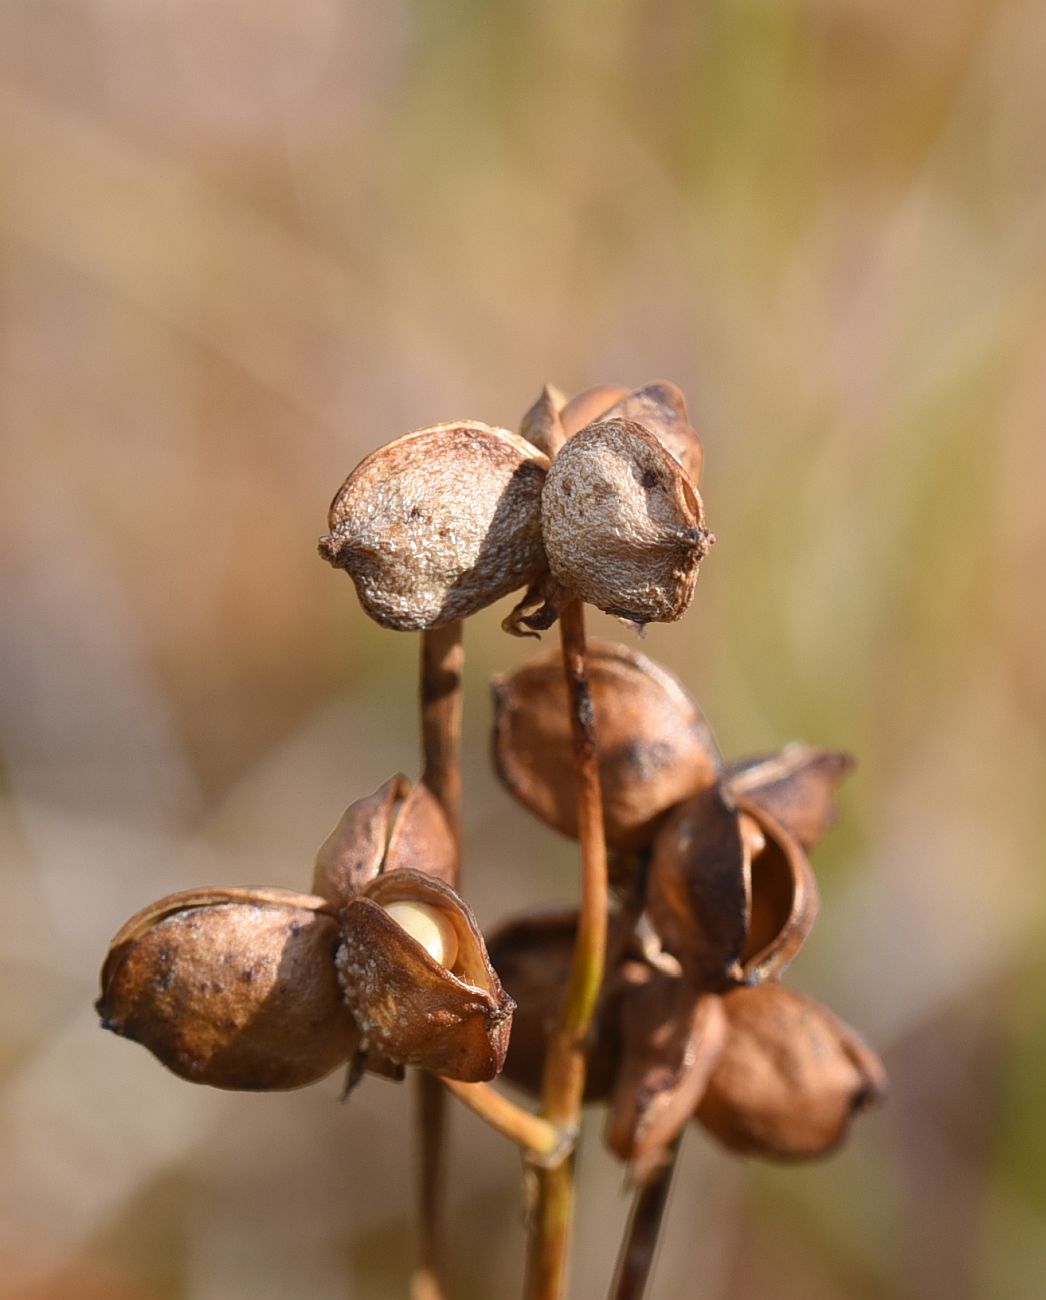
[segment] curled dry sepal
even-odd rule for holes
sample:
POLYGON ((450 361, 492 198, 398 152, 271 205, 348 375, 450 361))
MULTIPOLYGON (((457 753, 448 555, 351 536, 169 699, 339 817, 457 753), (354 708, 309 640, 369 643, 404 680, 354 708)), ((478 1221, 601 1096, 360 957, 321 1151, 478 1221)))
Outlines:
POLYGON ((317 856, 312 894, 275 889, 205 889, 172 895, 140 911, 115 935, 104 965, 98 1010, 106 1027, 143 1044, 174 1072, 189 1080, 224 1088, 254 1090, 289 1089, 313 1082, 346 1063, 354 1080, 365 1070, 395 1077, 409 1064, 464 1081, 490 1080, 501 1070, 514 1008, 492 966, 473 914, 448 882, 455 869, 455 848, 438 803, 422 783, 413 787, 397 775, 372 795, 351 805, 317 856))
MULTIPOLYGON (((834 816, 834 791, 853 763, 846 754, 795 743, 776 753, 724 765, 700 709, 670 674, 623 646, 595 643, 592 656, 591 685, 604 786, 607 841, 616 852, 622 906, 612 919, 609 951, 613 955, 598 1010, 586 1099, 608 1101, 607 1145, 640 1172, 660 1160, 690 1115, 735 1149, 785 1160, 823 1154, 842 1140, 852 1116, 884 1093, 885 1077, 876 1056, 829 1011, 778 982, 812 928, 819 907, 816 884, 807 856, 834 816)), ((557 793, 569 760, 569 735, 558 719, 559 684, 541 658, 496 683, 495 759, 501 778, 516 797, 555 828, 573 835, 577 828, 557 793)), ((489 941, 492 957, 519 1005, 505 1076, 532 1091, 541 1076, 544 1042, 537 1026, 547 1020, 577 923, 574 914, 560 913, 510 922, 489 941)))
POLYGON ((524 419, 520 434, 474 422, 438 425, 406 435, 373 452, 349 475, 331 504, 328 535, 320 540, 319 554, 351 575, 365 611, 385 626, 406 630, 431 629, 468 616, 522 586, 527 591, 503 626, 524 636, 552 625, 565 603, 577 596, 635 624, 678 619, 689 604, 700 561, 712 543, 696 482, 702 452, 680 392, 672 384, 655 383, 629 393, 619 389, 594 389, 568 402, 548 388, 524 419))

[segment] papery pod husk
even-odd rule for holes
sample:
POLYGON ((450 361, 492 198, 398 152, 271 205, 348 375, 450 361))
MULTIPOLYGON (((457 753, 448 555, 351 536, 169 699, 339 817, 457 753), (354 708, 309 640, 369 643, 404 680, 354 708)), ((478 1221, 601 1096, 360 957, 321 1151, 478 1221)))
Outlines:
POLYGON ((316 855, 313 883, 314 892, 342 908, 381 872, 407 868, 422 870, 453 884, 457 868, 457 847, 439 802, 421 781, 412 787, 405 777, 397 773, 376 791, 350 805, 316 855))
POLYGON ((138 912, 115 937, 102 970, 102 994, 96 1005, 104 1026, 145 1046, 166 1066, 184 1079, 225 1089, 276 1090, 296 1088, 318 1080, 353 1057, 359 1041, 357 1026, 343 999, 334 964, 341 931, 324 898, 283 890, 203 889, 172 895, 138 912))
MULTIPOLYGON (((708 722, 675 677, 638 652, 613 642, 591 641, 588 652, 588 674, 593 704, 607 843, 614 849, 629 850, 648 844, 665 812, 690 795, 716 782, 722 761, 708 722)), ((550 826, 574 838, 578 832, 572 736, 562 660, 558 652, 531 660, 513 673, 496 679, 492 686, 495 708, 493 751, 498 776, 513 796, 550 826)))
POLYGON ((475 1082, 493 1079, 502 1068, 511 1025, 513 1006, 488 958, 482 935, 470 910, 453 889, 441 881, 412 869, 382 873, 343 912, 343 944, 338 954, 338 969, 345 997, 362 1031, 363 1047, 404 1065, 416 1066, 453 1079, 475 1082), (391 917, 384 907, 399 900, 421 903, 441 909, 455 927, 459 953, 451 970, 441 965, 391 917))
POLYGON ((681 618, 691 600, 700 562, 714 539, 706 528, 700 495, 680 465, 652 434, 634 422, 614 419, 591 424, 567 441, 550 468, 542 496, 542 532, 550 573, 560 583, 596 607, 638 625, 681 618))
POLYGON ((520 587, 528 586, 545 568, 540 525, 540 502, 548 459, 518 435, 473 421, 433 426, 401 437, 367 457, 348 477, 331 504, 328 536, 320 540, 319 554, 351 575, 365 611, 380 624, 401 630, 425 630, 465 618, 520 587))
POLYGON ((611 1151, 631 1166, 640 1182, 647 1170, 661 1161, 667 1149, 692 1116, 723 1049, 728 1031, 719 996, 699 993, 683 980, 651 971, 648 981, 631 989, 621 1003, 621 1061, 608 1114, 605 1141, 611 1151))
POLYGON ((886 1078, 881 1062, 859 1036, 822 1005, 774 981, 752 989, 736 989, 722 998, 728 1024, 728 1040, 696 1113, 699 1121, 725 1145, 738 1152, 779 1160, 801 1160, 828 1154, 844 1140, 854 1116, 886 1096, 886 1078))
POLYGON ((568 438, 597 420, 621 399, 627 396, 629 390, 625 387, 612 385, 597 385, 584 390, 570 398, 559 412, 562 425, 568 438))
POLYGON ((552 461, 565 441, 567 436, 560 417, 560 412, 566 402, 563 394, 553 387, 546 385, 538 399, 526 412, 520 424, 520 435, 552 461))
POLYGON ((778 752, 747 757, 728 765, 723 781, 737 797, 742 797, 766 810, 779 823, 807 850, 814 848, 836 817, 835 793, 840 783, 854 769, 855 761, 847 752, 822 749, 795 741, 778 752))
POLYGON ((650 383, 621 396, 613 405, 599 415, 599 420, 622 419, 636 422, 652 433, 680 464, 696 487, 700 480, 703 460, 703 450, 698 434, 689 421, 685 399, 680 389, 673 383, 661 380, 650 383))
MULTIPOLYGON (((498 927, 487 939, 488 954, 516 1008, 502 1078, 538 1098, 541 1094, 549 1031, 555 1023, 568 986, 578 921, 577 908, 525 914, 498 927)), ((605 980, 591 1038, 584 1095, 584 1102, 602 1101, 609 1095, 618 1062, 617 1008, 619 987, 611 971, 605 980)))
POLYGON ((721 786, 701 792, 672 813, 655 839, 648 871, 647 911, 666 948, 678 957, 690 980, 700 987, 721 988, 735 983, 756 984, 781 973, 797 954, 816 920, 819 899, 812 868, 799 845, 761 808, 747 801, 735 802, 721 786), (766 845, 753 858, 753 844, 743 818, 748 817, 760 829, 766 845))

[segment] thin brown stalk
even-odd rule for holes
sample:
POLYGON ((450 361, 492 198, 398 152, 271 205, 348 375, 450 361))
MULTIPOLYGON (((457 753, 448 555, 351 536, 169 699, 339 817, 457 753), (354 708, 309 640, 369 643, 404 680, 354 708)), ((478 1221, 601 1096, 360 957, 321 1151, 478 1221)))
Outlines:
MULTIPOLYGON (((574 600, 564 610, 560 619, 563 659, 571 718, 581 860, 579 923, 568 988, 557 1021, 550 1035, 543 1086, 542 1114, 561 1130, 577 1132, 585 1082, 587 1041, 603 978, 606 949, 607 913, 607 862, 592 699, 587 675, 583 604, 574 600)), ((525 1290, 526 1300, 560 1300, 564 1293, 574 1195, 573 1156, 571 1152, 551 1167, 535 1167, 536 1203, 531 1217, 525 1290)))
MULTIPOLYGON (((422 779, 440 802, 454 836, 460 865, 461 783, 460 746, 462 710, 462 683, 464 659, 463 624, 460 620, 422 634, 419 683, 423 763, 422 779)), ((411 1281, 412 1300, 443 1300, 445 1293, 440 1279, 443 1248, 443 1217, 445 1174, 446 1099, 438 1080, 426 1072, 418 1072, 416 1086, 420 1156, 418 1168, 417 1207, 419 1226, 419 1262, 411 1281)))
POLYGON ((490 1125, 522 1147, 525 1151, 542 1160, 554 1159, 570 1143, 571 1135, 565 1134, 549 1121, 520 1107, 485 1083, 467 1083, 443 1078, 442 1085, 490 1125))
POLYGON ((666 1158, 647 1174, 643 1182, 636 1190, 628 1225, 618 1258, 613 1282, 607 1300, 641 1300, 651 1272, 677 1158, 681 1137, 677 1137, 666 1153, 666 1158))

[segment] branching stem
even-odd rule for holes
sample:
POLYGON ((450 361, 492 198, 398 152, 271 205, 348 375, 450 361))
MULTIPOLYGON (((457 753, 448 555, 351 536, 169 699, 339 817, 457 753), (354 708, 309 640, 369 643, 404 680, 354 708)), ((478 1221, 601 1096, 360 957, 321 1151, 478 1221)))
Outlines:
POLYGON ((574 1134, 559 1129, 547 1120, 518 1106, 489 1085, 482 1083, 466 1083, 442 1078, 442 1085, 490 1125, 515 1142, 538 1161, 551 1161, 570 1149, 574 1134))

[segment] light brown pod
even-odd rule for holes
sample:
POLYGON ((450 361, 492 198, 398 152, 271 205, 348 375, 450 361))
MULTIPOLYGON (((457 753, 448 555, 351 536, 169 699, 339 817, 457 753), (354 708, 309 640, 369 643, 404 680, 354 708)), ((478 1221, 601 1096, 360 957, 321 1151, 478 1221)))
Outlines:
POLYGON ((673 383, 662 380, 652 382, 621 396, 599 416, 600 420, 622 419, 636 422, 652 433, 680 464, 695 486, 700 482, 703 459, 703 450, 698 434, 689 421, 685 399, 680 389, 673 383))
MULTIPOLYGON (((589 645, 588 673, 593 702, 607 841, 614 848, 638 848, 649 841, 666 810, 717 779, 722 760, 710 728, 701 711, 675 677, 635 650, 612 642, 592 641, 589 645)), ((561 656, 557 653, 538 657, 493 683, 495 710, 493 750, 498 775, 510 793, 545 822, 566 835, 577 836, 577 809, 574 787, 572 740, 561 656)))
POLYGON ((700 497, 684 471, 653 435, 634 422, 614 419, 592 424, 568 440, 553 463, 542 496, 542 535, 552 577, 583 599, 610 613, 640 625, 653 621, 674 621, 683 615, 691 598, 699 564, 714 540, 706 528, 700 497))
POLYGON ((396 1063, 420 1067, 451 1078, 472 1082, 493 1079, 503 1066, 514 1008, 489 960, 483 939, 472 913, 450 886, 421 872, 407 868, 378 875, 343 911, 343 943, 336 960, 346 1002, 354 1013, 362 1035, 362 1048, 396 1063), (418 903, 439 910, 457 935, 452 967, 443 966, 385 910, 396 902, 418 903))
POLYGON ((737 989, 721 999, 728 1023, 727 1041, 696 1114, 701 1123, 727 1146, 742 1153, 782 1160, 808 1159, 831 1152, 845 1137, 855 1114, 885 1097, 886 1079, 881 1062, 856 1034, 820 1004, 774 981, 753 989, 737 989))
POLYGON ((312 891, 341 908, 380 873, 405 868, 418 869, 452 884, 457 870, 457 847, 439 802, 422 782, 412 785, 399 773, 370 795, 350 805, 316 855, 312 891))
POLYGON ((332 502, 329 518, 330 533, 318 544, 321 556, 351 574, 364 610, 382 625, 402 630, 422 630, 467 617, 514 590, 528 585, 545 569, 540 526, 540 502, 548 459, 518 435, 476 422, 437 425, 403 436, 368 456, 347 479, 332 502))
POLYGON ((778 752, 747 757, 729 765, 724 778, 725 783, 734 794, 762 807, 807 850, 814 848, 836 817, 835 793, 838 786, 853 769, 856 760, 845 752, 822 749, 800 742, 794 742, 778 752))
POLYGON ((141 911, 114 938, 102 972, 102 994, 97 1005, 104 1026, 147 1047, 168 1069, 190 1081, 227 1089, 272 1090, 296 1088, 320 1079, 353 1056, 360 1036, 343 999, 333 963, 341 932, 322 898, 280 890, 211 889, 175 894, 141 911))
POLYGON ((720 786, 702 791, 674 811, 657 834, 649 867, 647 905, 649 916, 666 949, 678 957, 689 979, 699 987, 723 987, 735 983, 755 984, 782 973, 797 954, 817 918, 818 896, 812 870, 798 843, 758 806, 748 803, 737 804, 720 786))
POLYGON ((628 388, 614 385, 597 385, 581 391, 569 399, 560 411, 560 419, 567 437, 571 437, 589 424, 595 422, 608 411, 617 402, 628 395, 628 388))
POLYGON ((520 435, 529 443, 552 461, 565 441, 567 435, 563 426, 560 414, 565 402, 564 394, 547 384, 539 397, 524 415, 520 425, 520 435))

